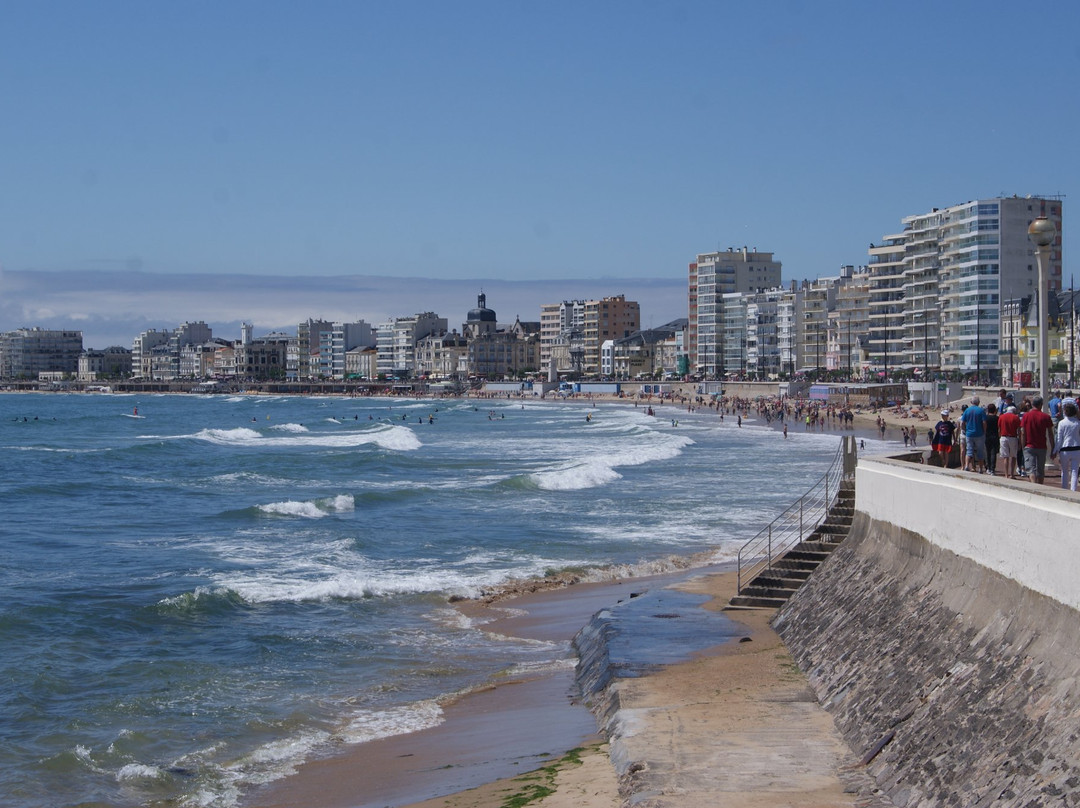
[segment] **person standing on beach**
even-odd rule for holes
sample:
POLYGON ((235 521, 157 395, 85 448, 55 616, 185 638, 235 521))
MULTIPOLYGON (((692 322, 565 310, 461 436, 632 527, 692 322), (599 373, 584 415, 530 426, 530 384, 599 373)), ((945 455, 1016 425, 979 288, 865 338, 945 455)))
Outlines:
POLYGON ((1043 397, 1036 395, 1032 401, 1032 408, 1025 413, 1021 419, 1021 429, 1023 434, 1025 466, 1030 482, 1042 485, 1045 477, 1045 464, 1048 448, 1054 445, 1053 423, 1051 417, 1042 411, 1043 397))
POLYGON ((1076 491, 1080 474, 1080 420, 1077 419, 1078 409, 1076 402, 1071 398, 1066 398, 1061 406, 1063 416, 1057 426, 1055 443, 1051 459, 1058 457, 1061 470, 1061 488, 1076 491))
POLYGON ((1005 461, 1005 476, 1008 480, 1017 478, 1017 460, 1019 448, 1018 438, 1020 427, 1020 417, 1016 414, 1016 406, 1010 406, 998 418, 998 427, 1000 438, 1000 455, 1005 461))
POLYGON ((949 468, 949 459, 952 449, 955 426, 949 419, 949 413, 944 409, 941 413, 941 420, 935 425, 932 446, 933 452, 940 455, 942 468, 949 468))

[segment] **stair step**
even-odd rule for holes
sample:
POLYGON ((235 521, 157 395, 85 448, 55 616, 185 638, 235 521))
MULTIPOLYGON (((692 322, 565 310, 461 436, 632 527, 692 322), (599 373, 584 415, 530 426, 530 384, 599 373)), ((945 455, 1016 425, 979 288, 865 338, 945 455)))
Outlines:
POLYGON ((780 569, 810 573, 819 566, 820 562, 794 558, 784 557, 772 563, 772 569, 780 569))
MULTIPOLYGON (((784 592, 793 593, 799 588, 804 581, 791 579, 790 580, 775 576, 767 575, 761 575, 754 579, 748 586, 743 589, 744 594, 750 589, 758 590, 759 589, 775 590, 778 592, 784 592)), ((781 593, 774 596, 783 596, 781 593)))
POLYGON ((786 603, 786 599, 750 597, 740 595, 732 598, 730 602, 732 606, 739 607, 774 608, 778 608, 786 603))
POLYGON ((852 522, 832 521, 828 521, 820 524, 816 529, 816 530, 828 532, 846 532, 850 530, 852 526, 852 522))
POLYGON ((823 534, 811 538, 797 546, 795 550, 820 553, 829 556, 835 549, 838 543, 834 538, 839 534, 823 534))
POLYGON ((804 581, 809 578, 816 566, 807 568, 785 566, 783 561, 773 563, 772 572, 787 580, 795 580, 804 581))
POLYGON ((752 585, 743 589, 742 596, 759 598, 776 599, 785 602, 795 593, 795 589, 776 588, 766 587, 760 587, 752 585))
POLYGON ((825 560, 829 556, 830 552, 808 550, 792 549, 783 558, 790 559, 820 562, 825 560))

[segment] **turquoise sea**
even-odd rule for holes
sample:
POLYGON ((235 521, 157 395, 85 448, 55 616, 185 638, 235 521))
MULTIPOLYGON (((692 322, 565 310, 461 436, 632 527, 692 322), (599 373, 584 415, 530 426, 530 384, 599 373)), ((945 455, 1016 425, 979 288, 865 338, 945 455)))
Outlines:
POLYGON ((251 397, 4 394, 0 396, 0 454, 3 513, 0 541, 0 803, 6 806, 234 806, 252 786, 288 775, 298 763, 352 744, 441 722, 438 697, 476 687, 499 672, 571 665, 568 645, 492 637, 446 604, 451 595, 473 595, 505 581, 555 570, 616 568, 619 573, 663 571, 673 557, 708 551, 721 562, 825 471, 839 438, 792 428, 789 439, 752 421, 663 407, 653 418, 631 405, 568 402, 251 397))

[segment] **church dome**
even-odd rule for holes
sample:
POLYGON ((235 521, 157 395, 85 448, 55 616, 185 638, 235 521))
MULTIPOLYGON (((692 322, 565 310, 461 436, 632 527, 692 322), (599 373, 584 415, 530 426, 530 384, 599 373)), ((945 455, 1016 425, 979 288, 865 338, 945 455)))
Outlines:
POLYGON ((496 323, 496 314, 493 310, 486 308, 486 297, 482 292, 478 297, 477 307, 469 311, 467 318, 467 323, 496 323))

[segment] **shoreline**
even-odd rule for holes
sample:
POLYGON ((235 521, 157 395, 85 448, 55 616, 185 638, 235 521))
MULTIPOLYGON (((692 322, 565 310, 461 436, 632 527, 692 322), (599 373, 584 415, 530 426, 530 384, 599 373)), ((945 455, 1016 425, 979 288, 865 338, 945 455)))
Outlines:
MULTIPOLYGON (((505 697, 490 714, 484 693, 462 699, 460 712, 448 716, 441 733, 429 731, 394 738, 384 751, 358 748, 338 758, 305 768, 274 793, 279 799, 251 802, 261 808, 282 808, 301 804, 315 808, 504 808, 510 804, 535 808, 621 808, 630 793, 666 794, 685 806, 721 804, 735 808, 764 808, 777 805, 805 808, 849 808, 885 805, 833 723, 831 715, 812 698, 806 678, 771 625, 772 610, 725 612, 738 631, 735 637, 634 678, 620 679, 614 686, 621 709, 630 713, 631 729, 616 729, 616 737, 605 740, 596 731, 550 753, 529 769, 519 760, 490 760, 507 752, 504 747, 473 747, 477 725, 506 728, 560 707, 558 688, 548 691, 546 703, 521 705, 545 691, 495 687, 505 697), (395 801, 387 792, 368 789, 370 773, 382 781, 389 765, 395 774, 435 775, 436 791, 410 801, 395 801), (468 770, 477 751, 484 767, 468 770), (477 782, 468 782, 468 772, 482 775, 477 782)), ((703 610, 723 611, 736 587, 736 573, 730 570, 703 569, 681 576, 655 578, 653 585, 707 597, 703 610)), ((504 627, 540 631, 551 625, 542 611, 562 608, 580 594, 603 598, 637 590, 626 581, 622 593, 588 585, 521 596, 540 615, 515 613, 504 627)), ((596 718, 581 704, 573 707, 595 727, 596 718)))
MULTIPOLYGON (((239 804, 245 808, 282 808, 300 803, 315 808, 500 808, 508 795, 519 794, 543 780, 545 795, 534 794, 528 804, 542 808, 615 808, 620 805, 618 778, 593 714, 576 698, 572 668, 532 676, 493 681, 444 704, 444 721, 431 729, 373 740, 300 765, 294 774, 250 791, 239 804)), ((486 620, 482 630, 529 639, 569 642, 595 613, 638 590, 656 586, 684 586, 714 598, 702 608, 719 610, 726 605, 712 591, 734 590, 735 572, 722 572, 711 560, 714 550, 683 556, 673 554, 664 561, 671 566, 662 573, 633 576, 646 565, 583 573, 561 572, 541 578, 509 581, 472 599, 454 599, 449 604, 470 618, 486 620)), ((671 413, 700 422, 720 417, 716 410, 675 401, 637 403, 656 408, 658 418, 671 413)), ((881 438, 871 415, 860 415, 850 429, 805 430, 817 434, 851 435, 880 442, 881 438)), ((533 400, 541 405, 572 402, 586 407, 633 406, 633 400, 613 398, 533 400)), ((766 618, 739 613, 736 622, 761 623, 747 626, 748 637, 771 632, 766 618)), ((776 420, 769 424, 755 412, 743 419, 746 429, 769 429, 781 437, 782 425, 776 420)), ((739 640, 730 640, 712 649, 710 655, 739 654, 739 640)), ((694 664, 688 660, 664 666, 664 670, 694 664)), ((805 431, 788 423, 792 439, 805 431)))
MULTIPOLYGON (((565 667, 528 676, 499 679, 450 700, 444 707, 444 720, 435 727, 341 748, 336 755, 303 763, 293 775, 252 790, 240 803, 247 808, 286 808, 300 804, 314 808, 371 808, 387 806, 501 806, 508 790, 519 791, 535 781, 513 782, 518 778, 557 766, 562 777, 574 783, 584 770, 588 785, 601 778, 608 785, 600 791, 618 793, 615 771, 605 753, 595 718, 576 695, 572 655, 565 667), (582 763, 559 764, 570 752, 581 749, 582 763), (476 802, 478 789, 494 801, 476 802)), ((469 618, 486 621, 482 629, 490 633, 548 642, 569 642, 596 612, 649 587, 668 586, 706 572, 705 567, 657 575, 510 593, 494 601, 465 600, 452 604, 469 618)), ((569 805, 615 808, 617 801, 583 802, 581 793, 577 795, 569 805)), ((531 803, 554 808, 562 803, 531 803)))

